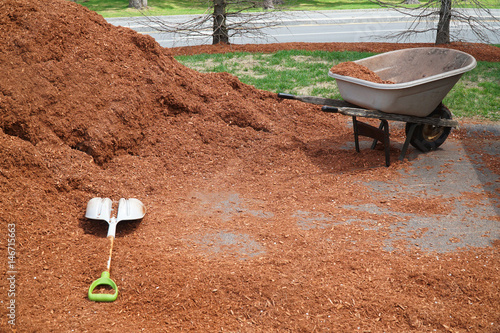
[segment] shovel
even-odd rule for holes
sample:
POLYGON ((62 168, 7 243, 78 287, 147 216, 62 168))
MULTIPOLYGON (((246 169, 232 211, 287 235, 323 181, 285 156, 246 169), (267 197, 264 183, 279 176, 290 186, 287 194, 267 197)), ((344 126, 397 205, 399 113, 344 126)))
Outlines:
POLYGON ((109 224, 107 237, 111 242, 108 262, 106 271, 102 272, 101 277, 94 281, 91 285, 88 291, 88 298, 93 301, 102 302, 111 302, 117 299, 118 293, 118 289, 116 284, 110 277, 110 271, 113 245, 118 222, 126 220, 138 220, 143 218, 146 212, 145 208, 140 200, 133 198, 128 199, 120 198, 116 217, 112 216, 112 200, 108 198, 101 198, 97 197, 92 199, 88 202, 85 217, 90 219, 99 220, 104 220, 109 224), (98 293, 92 293, 97 286, 109 286, 114 290, 114 294, 98 293))

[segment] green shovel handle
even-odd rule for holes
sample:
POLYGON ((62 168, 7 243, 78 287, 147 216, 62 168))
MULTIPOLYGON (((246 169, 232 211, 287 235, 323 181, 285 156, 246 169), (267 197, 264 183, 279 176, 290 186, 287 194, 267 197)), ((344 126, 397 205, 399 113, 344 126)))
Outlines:
POLYGON ((105 271, 101 273, 101 277, 94 281, 91 285, 88 291, 88 298, 93 301, 100 302, 111 302, 117 299, 118 294, 118 290, 117 286, 114 281, 110 279, 110 275, 109 271, 105 271), (115 290, 115 294, 108 294, 102 293, 94 294, 93 291, 98 285, 105 285, 109 286, 115 290))

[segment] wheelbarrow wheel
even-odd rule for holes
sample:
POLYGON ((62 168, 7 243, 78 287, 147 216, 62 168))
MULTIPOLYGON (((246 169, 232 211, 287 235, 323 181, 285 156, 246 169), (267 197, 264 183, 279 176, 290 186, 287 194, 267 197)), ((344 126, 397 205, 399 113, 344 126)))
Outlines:
MULTIPOLYGON (((434 150, 441 146, 447 138, 451 130, 451 127, 436 126, 427 124, 418 124, 415 128, 412 138, 410 138, 410 144, 414 147, 423 152, 426 152, 434 150)), ((447 119, 452 119, 452 115, 449 109, 441 103, 428 117, 447 119)), ((408 135, 410 128, 413 123, 406 123, 406 134, 408 135)))

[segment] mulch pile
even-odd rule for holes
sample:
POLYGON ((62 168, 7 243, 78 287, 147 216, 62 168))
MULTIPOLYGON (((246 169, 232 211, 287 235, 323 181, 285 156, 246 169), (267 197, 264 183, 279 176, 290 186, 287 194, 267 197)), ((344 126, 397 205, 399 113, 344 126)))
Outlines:
MULTIPOLYGON (((162 49, 152 38, 110 25, 100 16, 71 1, 3 0, 0 5, 0 215, 2 224, 0 268, 15 272, 15 287, 5 277, 0 284, 0 330, 24 332, 110 332, 239 331, 243 332, 336 331, 493 331, 499 328, 498 246, 446 254, 437 259, 436 255, 404 251, 391 253, 380 250, 386 233, 351 225, 309 230, 297 227, 296 211, 322 212, 341 221, 347 204, 381 202, 364 188, 361 181, 395 179, 408 162, 394 162, 390 168, 382 167, 384 158, 380 150, 357 152, 338 148, 353 138, 345 117, 322 113, 309 104, 278 99, 276 95, 244 84, 230 74, 202 74, 182 66, 173 58, 174 50, 162 49), (114 303, 95 303, 87 300, 87 289, 105 268, 108 255, 107 224, 84 219, 87 200, 96 197, 138 197, 149 210, 144 220, 119 224, 114 249, 111 275, 120 287, 119 297, 114 303), (7 258, 7 225, 15 225, 15 260, 7 258), (6 308, 15 299, 15 327, 6 308), (232 236, 237 242, 223 242, 232 236)), ((438 214, 447 209, 431 198, 418 201, 418 206, 427 208, 426 214, 438 214)), ((389 217, 377 220, 382 230, 392 222, 389 217)), ((399 140, 405 134, 395 131, 391 140, 399 140)), ((405 198, 400 209, 406 209, 412 198, 405 198)), ((399 151, 391 148, 392 161, 396 161, 399 151)))

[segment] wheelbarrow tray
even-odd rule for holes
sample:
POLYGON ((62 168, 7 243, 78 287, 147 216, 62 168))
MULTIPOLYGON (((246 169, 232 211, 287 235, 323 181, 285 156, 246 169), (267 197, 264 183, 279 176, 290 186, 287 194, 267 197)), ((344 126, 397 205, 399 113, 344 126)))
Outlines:
POLYGON ((472 70, 477 65, 474 57, 466 53, 451 49, 431 47, 396 50, 355 61, 355 63, 365 66, 384 80, 395 82, 394 84, 386 84, 376 83, 352 77, 335 74, 330 71, 329 76, 336 79, 339 91, 344 100, 363 108, 382 111, 382 112, 419 117, 426 117, 432 113, 465 72, 472 70))

